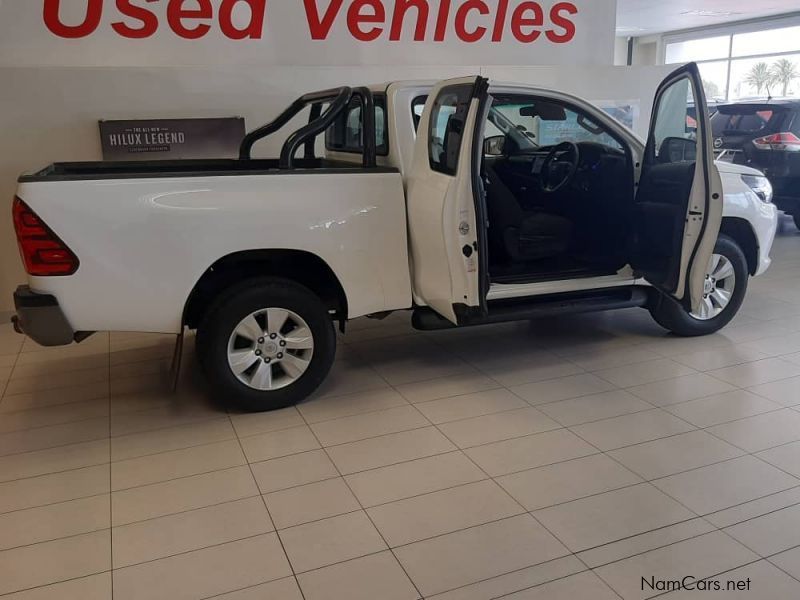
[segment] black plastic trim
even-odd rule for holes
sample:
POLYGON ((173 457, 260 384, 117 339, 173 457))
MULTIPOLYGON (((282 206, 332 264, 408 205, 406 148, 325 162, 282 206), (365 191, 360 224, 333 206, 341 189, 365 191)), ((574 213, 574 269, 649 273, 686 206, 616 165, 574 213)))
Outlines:
POLYGON ((19 286, 14 294, 14 300, 16 311, 16 316, 13 320, 15 329, 23 332, 37 343, 47 347, 68 345, 74 342, 77 334, 70 325, 56 299, 53 295, 38 294, 32 291, 29 286, 19 286))

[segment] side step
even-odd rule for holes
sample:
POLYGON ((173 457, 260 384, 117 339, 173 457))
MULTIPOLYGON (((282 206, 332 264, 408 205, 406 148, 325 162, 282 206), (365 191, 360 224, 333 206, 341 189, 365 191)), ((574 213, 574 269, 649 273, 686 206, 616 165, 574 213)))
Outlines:
MULTIPOLYGON (((461 319, 460 326, 475 326, 527 320, 532 320, 556 316, 587 313, 645 306, 649 298, 648 290, 637 287, 618 290, 605 290, 589 293, 550 295, 524 301, 489 303, 489 315, 469 315, 461 319)), ((416 330, 431 331, 458 327, 427 307, 415 309, 412 318, 412 325, 416 330)))

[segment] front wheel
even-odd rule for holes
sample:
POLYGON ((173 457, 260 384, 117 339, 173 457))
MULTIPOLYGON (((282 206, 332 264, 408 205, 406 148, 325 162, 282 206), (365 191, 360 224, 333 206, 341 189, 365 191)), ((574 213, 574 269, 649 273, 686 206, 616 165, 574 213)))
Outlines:
POLYGON ((308 289, 291 281, 271 278, 258 278, 243 282, 224 293, 215 303, 204 318, 198 330, 199 361, 209 381, 220 396, 249 411, 269 411, 293 405, 310 395, 325 379, 335 359, 336 339, 332 321, 323 302, 308 289))
POLYGON ((706 273, 704 297, 698 311, 689 312, 682 305, 660 296, 650 308, 653 318, 663 327, 678 335, 687 337, 707 335, 717 332, 728 324, 738 312, 744 299, 748 285, 749 275, 746 257, 736 242, 728 236, 720 235, 706 273))

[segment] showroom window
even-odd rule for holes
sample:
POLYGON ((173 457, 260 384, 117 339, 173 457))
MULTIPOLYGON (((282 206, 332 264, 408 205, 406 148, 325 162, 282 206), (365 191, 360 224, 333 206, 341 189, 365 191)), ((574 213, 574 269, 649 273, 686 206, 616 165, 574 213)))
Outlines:
POLYGON ((665 38, 664 53, 664 64, 673 64, 694 61, 698 63, 709 102, 720 102, 753 98, 780 97, 800 97, 800 19, 773 21, 670 37, 665 38))

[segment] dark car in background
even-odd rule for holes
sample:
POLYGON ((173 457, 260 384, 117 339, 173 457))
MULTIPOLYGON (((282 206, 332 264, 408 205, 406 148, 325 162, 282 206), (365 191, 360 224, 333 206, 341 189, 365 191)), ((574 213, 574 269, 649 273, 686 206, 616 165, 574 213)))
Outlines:
POLYGON ((775 205, 792 216, 800 229, 800 99, 772 99, 767 100, 749 100, 717 105, 717 111, 711 118, 714 140, 714 146, 720 160, 748 166, 761 170, 773 185, 775 205))

